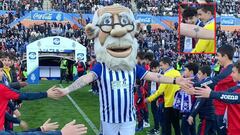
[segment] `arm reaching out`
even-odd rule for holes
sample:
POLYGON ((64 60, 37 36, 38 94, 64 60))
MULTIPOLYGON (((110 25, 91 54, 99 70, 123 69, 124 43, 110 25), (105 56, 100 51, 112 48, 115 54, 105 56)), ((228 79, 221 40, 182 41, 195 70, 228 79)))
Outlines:
POLYGON ((206 88, 201 88, 197 87, 195 91, 194 90, 196 97, 205 98, 210 98, 220 100, 226 103, 231 104, 239 104, 240 102, 240 94, 238 93, 228 92, 232 89, 227 90, 229 91, 217 92, 213 91, 207 86, 204 87, 206 88))
POLYGON ((181 23, 180 26, 180 35, 191 37, 200 39, 204 39, 213 40, 214 38, 214 31, 212 30, 208 30, 198 26, 190 24, 181 23))
POLYGON ((174 82, 174 78, 169 77, 161 75, 161 74, 150 72, 148 72, 144 78, 146 80, 153 81, 161 83, 173 84, 177 84, 179 85, 184 89, 189 89, 189 87, 192 87, 192 83, 194 83, 190 80, 193 78, 189 78, 177 77, 175 81, 174 82))
POLYGON ((98 78, 97 77, 93 72, 91 72, 87 74, 82 76, 79 78, 77 80, 67 87, 63 89, 64 88, 54 88, 57 89, 63 92, 63 95, 62 96, 66 95, 72 92, 85 86, 98 78))

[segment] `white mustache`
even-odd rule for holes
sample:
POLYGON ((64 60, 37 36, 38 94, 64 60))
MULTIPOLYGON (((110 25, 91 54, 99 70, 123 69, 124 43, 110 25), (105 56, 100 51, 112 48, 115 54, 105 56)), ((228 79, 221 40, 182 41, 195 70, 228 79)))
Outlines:
POLYGON ((124 35, 126 36, 119 38, 115 38, 111 36, 108 36, 105 41, 104 45, 106 48, 111 47, 120 47, 118 46, 124 47, 128 47, 134 44, 133 43, 131 36, 124 35))

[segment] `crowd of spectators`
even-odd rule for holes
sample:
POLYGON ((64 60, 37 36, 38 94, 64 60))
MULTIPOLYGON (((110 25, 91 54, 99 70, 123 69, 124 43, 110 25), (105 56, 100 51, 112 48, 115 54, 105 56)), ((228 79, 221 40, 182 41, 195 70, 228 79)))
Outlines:
POLYGON ((240 29, 238 30, 232 31, 234 32, 222 31, 221 29, 217 29, 217 44, 218 46, 223 45, 229 45, 236 46, 240 46, 240 29))
POLYGON ((0 0, 0 10, 6 11, 8 11, 0 15, 0 29, 8 29, 7 25, 23 16, 28 12, 34 10, 43 10, 43 0, 0 0))
MULTIPOLYGON (((32 27, 27 28, 25 27, 20 23, 16 26, 10 29, 8 29, 2 33, 2 37, 0 41, 0 49, 3 50, 10 50, 15 52, 19 55, 17 56, 22 56, 26 50, 26 45, 30 43, 45 37, 54 36, 61 36, 69 38, 74 40, 80 43, 89 48, 88 50, 91 50, 90 42, 84 33, 83 29, 75 29, 68 23, 64 24, 60 23, 47 23, 46 21, 46 23, 39 25, 34 24, 32 27)), ((91 52, 88 53, 91 54, 91 52)))
POLYGON ((146 13, 155 15, 168 16, 177 16, 178 14, 178 4, 174 1, 176 0, 135 0, 136 5, 137 9, 138 12, 141 13, 146 13))
POLYGON ((222 15, 228 15, 230 14, 235 15, 240 14, 240 10, 239 12, 240 6, 240 1, 238 0, 222 0, 221 3, 222 4, 218 4, 218 8, 222 15))
POLYGON ((43 0, 0 0, 0 10, 3 10, 12 11, 12 10, 21 12, 23 14, 28 11, 35 10, 42 10, 43 8, 43 0))
MULTIPOLYGON (((136 0, 133 4, 131 0, 50 0, 51 2, 51 10, 67 12, 68 13, 93 13, 102 6, 111 5, 114 3, 118 3, 130 8, 134 11, 138 13, 145 13, 154 15, 169 16, 177 16, 178 14, 178 2, 197 2, 197 0, 136 0)), ((23 15, 27 12, 33 10, 42 10, 43 8, 43 0, 0 0, 0 10, 12 10, 16 11, 18 16, 22 16, 23 15)), ((225 0, 217 3, 217 13, 222 14, 228 14, 239 15, 240 13, 240 1, 236 0, 225 0)), ((205 0, 211 2, 213 1, 211 0, 205 0)))
MULTIPOLYGON (((8 10, 15 10, 16 13, 9 12, 0 16, 0 29, 2 29, 1 34, 0 45, 0 49, 15 52, 20 56, 22 56, 26 50, 26 45, 32 42, 45 37, 57 35, 70 38, 77 41, 87 47, 88 55, 92 55, 94 53, 92 43, 93 45, 93 41, 88 40, 82 29, 75 29, 68 23, 64 24, 60 23, 49 23, 47 22, 41 25, 33 25, 32 27, 26 28, 20 23, 15 27, 10 29, 7 25, 21 16, 23 12, 29 11, 35 8, 42 9, 43 0, 14 0, 16 1, 8 0, 0 0, 0 8, 8 10)), ((141 30, 137 37, 139 44, 140 48, 147 51, 151 50, 154 54, 156 59, 166 55, 175 58, 174 56, 178 56, 177 39, 178 41, 177 31, 156 29, 157 30, 152 30, 150 26, 145 29, 141 30)), ((72 12, 91 13, 101 6, 106 5, 110 5, 117 2, 122 4, 131 8, 131 0, 126 1, 122 0, 89 0, 91 1, 83 0, 52 0, 52 8, 55 10, 60 10, 66 12, 72 12)), ((172 4, 178 0, 139 0, 135 1, 138 12, 150 12, 156 15, 177 15, 177 4, 172 4)), ((233 32, 222 31, 218 27, 217 34, 217 46, 225 44, 229 44, 236 47, 240 46, 240 29, 233 32)), ((223 7, 223 12, 227 14, 231 14, 236 11, 239 6, 239 2, 235 1, 235 5, 226 0, 227 1, 222 1, 226 7, 232 9, 233 11, 229 10, 225 11, 223 7), (236 8, 231 8, 233 6, 236 8)))
POLYGON ((98 9, 104 6, 108 5, 112 5, 114 3, 118 3, 127 7, 131 8, 131 0, 52 0, 51 3, 51 7, 53 10, 67 12, 67 13, 71 12, 76 13, 93 13, 98 9))
MULTIPOLYGON (((12 52, 16 52, 18 56, 22 56, 26 50, 26 45, 30 43, 45 37, 52 36, 61 36, 69 38, 74 40, 87 47, 88 53, 86 53, 90 56, 94 54, 93 41, 87 39, 83 29, 75 29, 68 23, 64 24, 60 23, 47 23, 47 22, 41 25, 34 25, 29 28, 25 28, 20 22, 15 28, 9 29, 2 33, 2 37, 0 41, 0 50, 7 50, 12 52)), ((164 30, 158 29, 154 30, 147 28, 149 29, 144 29, 140 31, 140 32, 136 37, 138 40, 140 50, 150 51, 154 53, 155 59, 159 59, 163 56, 169 56, 174 59, 177 59, 178 53, 177 43, 178 39, 177 31, 168 30, 164 30)), ((218 47, 225 44, 227 45, 231 45, 236 47, 240 46, 240 29, 232 32, 221 31, 219 28, 217 31, 217 45, 218 47)))

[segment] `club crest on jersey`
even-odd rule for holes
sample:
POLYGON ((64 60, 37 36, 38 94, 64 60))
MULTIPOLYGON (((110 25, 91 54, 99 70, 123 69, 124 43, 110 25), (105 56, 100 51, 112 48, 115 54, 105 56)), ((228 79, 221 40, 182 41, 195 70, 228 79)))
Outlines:
POLYGON ((111 84, 113 90, 116 90, 121 88, 125 89, 128 89, 129 88, 129 84, 127 83, 126 79, 122 81, 112 81, 111 84))

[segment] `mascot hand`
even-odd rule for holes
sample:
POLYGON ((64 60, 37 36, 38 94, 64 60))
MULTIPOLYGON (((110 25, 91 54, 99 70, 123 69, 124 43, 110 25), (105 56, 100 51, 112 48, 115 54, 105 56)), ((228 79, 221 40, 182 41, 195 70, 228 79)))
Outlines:
POLYGON ((85 32, 87 35, 88 39, 92 39, 96 37, 96 33, 98 32, 96 32, 98 28, 97 28, 92 24, 88 24, 88 26, 87 24, 85 28, 85 32))

